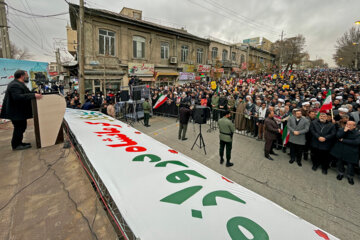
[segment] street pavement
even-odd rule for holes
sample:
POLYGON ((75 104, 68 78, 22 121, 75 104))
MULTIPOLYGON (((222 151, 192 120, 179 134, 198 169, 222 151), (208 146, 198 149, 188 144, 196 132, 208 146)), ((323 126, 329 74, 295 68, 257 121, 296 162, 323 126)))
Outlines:
POLYGON ((320 168, 315 172, 311 170, 311 161, 303 161, 303 166, 299 167, 296 163, 289 165, 289 155, 275 150, 280 156, 273 156, 274 161, 270 161, 264 158, 264 143, 257 141, 253 138, 235 134, 232 152, 233 167, 229 168, 219 164, 219 157, 218 153, 219 145, 218 131, 207 132, 209 125, 202 125, 202 132, 206 146, 207 156, 203 150, 196 146, 190 150, 199 132, 199 125, 189 123, 187 133, 188 140, 184 141, 178 140, 178 124, 175 118, 167 118, 155 116, 150 119, 150 127, 146 127, 139 123, 135 123, 134 127, 159 141, 205 165, 232 180, 274 202, 289 211, 341 239, 348 240, 360 240, 360 179, 356 177, 354 186, 349 185, 345 177, 341 182, 336 179, 337 172, 333 169, 329 170, 328 175, 323 175, 320 168))
MULTIPOLYGON (((117 239, 116 234, 100 202, 74 152, 70 149, 63 149, 63 144, 41 149, 32 148, 24 151, 12 151, 10 145, 12 130, 11 123, 0 124, 0 239, 26 239, 30 240, 55 239, 75 239, 79 240, 100 239, 117 239)), ((35 147, 35 141, 32 123, 28 120, 29 126, 25 136, 25 142, 31 142, 35 147)))

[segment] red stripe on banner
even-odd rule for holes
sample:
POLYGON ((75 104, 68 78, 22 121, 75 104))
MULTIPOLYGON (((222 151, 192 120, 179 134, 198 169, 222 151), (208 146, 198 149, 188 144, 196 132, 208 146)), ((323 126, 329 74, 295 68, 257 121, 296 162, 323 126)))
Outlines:
POLYGON ((233 182, 223 176, 222 175, 222 179, 230 183, 234 183, 233 182))
POLYGON ((318 229, 319 230, 315 230, 315 233, 321 237, 326 240, 330 240, 327 234, 322 231, 318 229))
POLYGON ((80 163, 86 172, 87 174, 91 179, 94 184, 99 195, 102 201, 105 206, 107 211, 117 226, 122 235, 125 240, 129 240, 127 236, 125 234, 122 228, 119 223, 114 216, 109 208, 107 203, 104 198, 96 182, 92 176, 89 171, 84 164, 80 156, 70 138, 69 129, 68 125, 67 124, 63 124, 66 126, 68 139, 71 145, 73 150, 77 156, 77 157, 80 162, 80 163))

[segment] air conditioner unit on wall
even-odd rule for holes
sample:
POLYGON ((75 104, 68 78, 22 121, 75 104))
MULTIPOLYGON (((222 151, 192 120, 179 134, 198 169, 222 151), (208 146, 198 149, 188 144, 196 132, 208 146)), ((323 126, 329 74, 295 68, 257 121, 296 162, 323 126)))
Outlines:
POLYGON ((177 57, 171 57, 170 60, 171 65, 172 64, 176 64, 177 62, 177 57))

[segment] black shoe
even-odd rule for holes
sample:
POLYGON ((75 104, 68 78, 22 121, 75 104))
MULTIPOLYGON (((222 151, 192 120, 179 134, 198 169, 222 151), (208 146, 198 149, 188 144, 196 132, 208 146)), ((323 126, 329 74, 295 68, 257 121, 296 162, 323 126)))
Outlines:
POLYGON ((181 137, 178 137, 179 140, 181 140, 181 137))
POLYGON ((274 152, 270 152, 271 155, 278 156, 278 154, 274 152))
POLYGON ((327 169, 322 169, 322 174, 327 175, 327 169))
POLYGON ((13 148, 14 152, 16 150, 24 150, 32 147, 30 146, 32 145, 20 145, 15 148, 13 148))
POLYGON ((349 178, 348 176, 348 182, 350 185, 354 185, 354 181, 353 178, 349 178))
POLYGON ((308 159, 308 154, 306 154, 308 153, 304 154, 304 158, 303 159, 307 161, 308 159))
POLYGON ((282 151, 284 153, 286 153, 286 148, 283 148, 282 151))
POLYGON ((273 161, 275 159, 271 158, 270 154, 269 156, 265 156, 265 158, 267 158, 269 160, 273 161))
POLYGON ((313 172, 314 171, 316 171, 318 167, 314 165, 312 167, 313 172))
POLYGON ((337 180, 341 181, 343 179, 343 175, 338 174, 336 178, 337 178, 337 180))
POLYGON ((22 146, 31 146, 31 143, 21 143, 22 146))
POLYGON ((182 138, 182 141, 184 141, 188 139, 189 138, 182 138))
POLYGON ((295 162, 295 161, 296 160, 292 159, 288 162, 291 164, 295 162))
POLYGON ((297 164, 300 168, 302 165, 302 163, 301 162, 297 162, 297 164))
POLYGON ((224 163, 224 159, 220 159, 220 164, 223 164, 224 163))
POLYGON ((146 125, 146 127, 150 127, 152 125, 146 125))
POLYGON ((230 167, 234 165, 233 163, 229 162, 227 162, 226 165, 226 167, 230 167))

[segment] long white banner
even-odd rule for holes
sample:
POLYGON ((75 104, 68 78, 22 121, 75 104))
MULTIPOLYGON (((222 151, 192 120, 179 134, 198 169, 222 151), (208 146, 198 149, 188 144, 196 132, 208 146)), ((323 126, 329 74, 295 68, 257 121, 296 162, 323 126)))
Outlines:
POLYGON ((142 240, 228 240, 245 240, 249 239, 258 240, 335 240, 336 238, 259 195, 235 183, 207 167, 142 133, 122 122, 98 112, 67 109, 65 119, 88 158, 110 193, 125 220, 136 236, 142 240))

